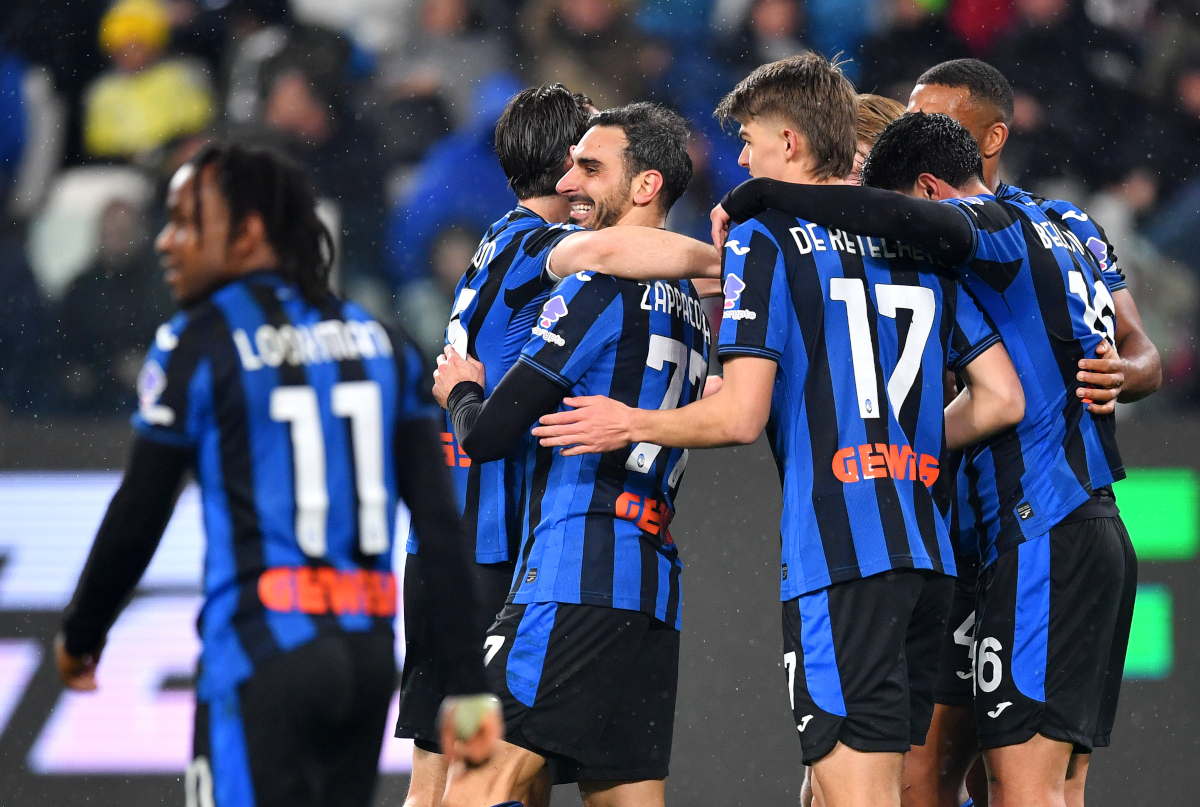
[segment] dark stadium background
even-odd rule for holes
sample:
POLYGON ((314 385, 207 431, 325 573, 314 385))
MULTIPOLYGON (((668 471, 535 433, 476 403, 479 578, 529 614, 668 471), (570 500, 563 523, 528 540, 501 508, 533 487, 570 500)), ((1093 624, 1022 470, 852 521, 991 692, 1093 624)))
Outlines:
MULTIPOLYGON (((482 231, 513 204, 488 139, 500 108, 522 86, 553 79, 590 94, 600 108, 646 98, 668 103, 691 120, 696 180, 668 221, 675 230, 706 238, 708 209, 746 173, 736 165, 738 142, 710 116, 720 96, 758 64, 806 50, 842 56, 858 88, 905 99, 919 73, 941 60, 969 55, 987 59, 1007 74, 1017 91, 1017 108, 1004 163, 1005 177, 1025 188, 1077 202, 1107 228, 1164 367, 1164 387, 1150 399, 1120 408, 1119 442, 1131 477, 1116 492, 1142 560, 1138 608, 1113 747, 1097 754, 1088 795, 1092 807, 1194 803, 1192 761, 1200 747, 1200 476, 1196 326, 1200 286, 1200 2, 1193 0, 316 0, 125 0, 114 18, 110 0, 7 0, 0 4, 0 805, 179 804, 188 747, 200 539, 194 504, 185 497, 159 557, 113 636, 97 696, 63 697, 50 655, 59 616, 125 458, 135 373, 155 327, 173 311, 150 248, 170 172, 208 139, 232 136, 280 147, 309 169, 340 243, 339 285, 382 319, 406 327, 431 355, 440 347, 452 290, 482 231)), ((763 441, 751 447, 693 453, 672 529, 685 562, 683 651, 669 802, 702 805, 795 804, 800 787, 799 747, 787 711, 777 606, 779 486, 773 462, 763 441)), ((406 785, 404 748, 388 746, 379 803, 399 804, 406 785)), ((555 805, 579 803, 571 788, 558 788, 555 805)))

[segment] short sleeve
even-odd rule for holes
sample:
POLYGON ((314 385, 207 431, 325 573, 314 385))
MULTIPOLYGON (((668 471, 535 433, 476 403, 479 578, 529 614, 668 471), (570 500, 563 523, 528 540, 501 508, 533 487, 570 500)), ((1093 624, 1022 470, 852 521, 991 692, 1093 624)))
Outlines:
POLYGON ((546 286, 553 286, 560 282, 560 278, 550 272, 548 267, 550 256, 556 246, 568 236, 584 229, 575 225, 561 224, 553 224, 532 230, 522 241, 521 249, 526 259, 534 266, 538 267, 538 275, 546 286))
POLYGON ((582 272, 562 280, 543 307, 533 326, 530 338, 521 353, 519 360, 541 373, 565 390, 575 385, 608 347, 620 338, 623 319, 623 311, 620 281, 608 276, 582 272))
POLYGON ((724 250, 722 271, 724 298, 717 356, 722 360, 734 356, 754 356, 779 361, 786 341, 790 301, 789 287, 783 251, 768 231, 754 219, 731 230, 724 250))
POLYGON ((181 447, 196 447, 200 438, 199 408, 211 400, 211 394, 205 395, 206 388, 211 393, 211 365, 205 354, 200 324, 182 313, 158 328, 137 379, 138 409, 130 421, 138 435, 155 441, 181 447))
POLYGON ((958 371, 965 367, 990 347, 1000 342, 1001 338, 994 325, 982 310, 968 290, 960 284, 957 284, 957 297, 955 305, 955 318, 951 330, 950 343, 947 348, 947 366, 954 371, 958 371))
POLYGON ((1027 256, 1027 247, 1023 228, 1017 215, 1004 204, 990 197, 964 197, 944 200, 942 204, 949 204, 966 216, 973 229, 972 249, 957 269, 968 267, 994 290, 1001 293, 1006 290, 1019 273, 1021 267, 1027 256))

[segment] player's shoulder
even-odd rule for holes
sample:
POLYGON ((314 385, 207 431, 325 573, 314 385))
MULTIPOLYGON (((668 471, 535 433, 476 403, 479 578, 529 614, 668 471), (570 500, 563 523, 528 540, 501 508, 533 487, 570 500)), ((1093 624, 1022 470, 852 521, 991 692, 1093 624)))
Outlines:
POLYGON ((745 260, 751 249, 764 250, 777 254, 782 249, 779 233, 797 225, 799 220, 775 210, 769 210, 730 229, 725 244, 724 257, 727 262, 745 260))
POLYGON ((942 203, 952 206, 964 213, 977 230, 994 233, 1008 228, 1021 219, 1015 206, 1025 204, 1026 197, 999 197, 987 194, 969 196, 946 199, 942 203))

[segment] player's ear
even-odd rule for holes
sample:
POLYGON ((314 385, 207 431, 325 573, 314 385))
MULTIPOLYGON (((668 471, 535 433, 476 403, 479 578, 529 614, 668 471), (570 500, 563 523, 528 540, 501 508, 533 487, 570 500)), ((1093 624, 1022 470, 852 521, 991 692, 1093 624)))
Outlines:
POLYGON ((247 254, 253 252, 261 245, 269 246, 265 223, 261 214, 256 211, 251 211, 244 218, 237 229, 232 240, 231 246, 234 250, 247 254))
POLYGON ((990 126, 983 140, 979 145, 981 156, 985 159, 989 159, 999 154, 1006 143, 1009 133, 1008 127, 1001 121, 997 121, 990 126))
POLYGON ((942 196, 940 192, 940 181, 930 173, 921 173, 914 185, 914 195, 919 198, 934 200, 941 200, 942 196))
POLYGON ((656 170, 647 170, 637 175, 633 180, 631 188, 631 198, 635 205, 647 205, 653 202, 663 185, 663 178, 660 172, 656 170))
POLYGON ((784 155, 786 160, 793 161, 799 159, 801 147, 801 136, 796 131, 786 128, 782 130, 781 135, 784 141, 784 155))

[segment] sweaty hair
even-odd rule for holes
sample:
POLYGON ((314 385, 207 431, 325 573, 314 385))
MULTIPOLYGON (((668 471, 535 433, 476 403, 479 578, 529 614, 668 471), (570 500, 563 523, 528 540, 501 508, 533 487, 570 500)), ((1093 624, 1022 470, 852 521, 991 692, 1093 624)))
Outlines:
POLYGON ((200 187, 203 170, 212 165, 217 186, 228 206, 230 218, 230 239, 234 237, 248 215, 258 213, 263 220, 266 240, 279 260, 278 270, 288 280, 299 286, 305 299, 313 304, 321 302, 329 297, 329 276, 334 257, 334 241, 328 229, 317 216, 315 193, 303 170, 288 158, 269 150, 234 144, 209 144, 190 161, 196 172, 194 207, 197 227, 201 227, 200 187))
POLYGON ((821 180, 848 175, 852 171, 856 145, 857 97, 853 86, 837 65, 818 55, 810 53, 762 65, 739 83, 718 105, 715 114, 724 125, 732 120, 744 124, 757 118, 777 118, 796 129, 807 141, 816 177, 821 180))
POLYGON ((963 58, 940 63, 929 69, 917 79, 917 84, 928 84, 956 88, 965 88, 973 99, 992 107, 1006 126, 1011 124, 1014 112, 1014 96, 1012 86, 1000 71, 985 62, 971 58, 963 58))
POLYGON ((554 195, 556 185, 565 172, 564 167, 571 146, 577 143, 586 130, 591 102, 584 94, 573 94, 560 83, 525 89, 510 99, 496 125, 495 132, 495 148, 510 187, 519 199, 524 199, 554 195))
POLYGON ((663 185, 657 197, 664 216, 686 190, 692 178, 693 166, 687 147, 690 129, 685 119, 677 113, 662 105, 649 102, 638 102, 602 111, 591 118, 589 125, 620 128, 628 141, 623 154, 626 179, 632 179, 636 174, 649 170, 656 170, 663 176, 663 185))
POLYGON ((955 188, 962 188, 972 179, 982 180, 982 163, 977 144, 967 129, 944 114, 907 113, 887 126, 877 139, 862 168, 862 185, 893 191, 909 192, 921 174, 928 173, 955 188))
POLYGON ((873 94, 864 93, 858 95, 857 141, 872 144, 888 124, 902 116, 905 112, 904 106, 891 98, 873 94))

